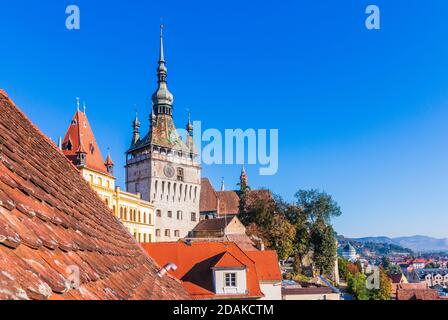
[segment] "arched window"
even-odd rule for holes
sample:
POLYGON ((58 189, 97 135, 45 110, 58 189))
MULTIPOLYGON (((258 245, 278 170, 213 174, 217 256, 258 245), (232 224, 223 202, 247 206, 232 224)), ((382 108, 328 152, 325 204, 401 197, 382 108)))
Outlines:
POLYGON ((141 213, 142 212, 138 211, 138 222, 141 223, 141 213))

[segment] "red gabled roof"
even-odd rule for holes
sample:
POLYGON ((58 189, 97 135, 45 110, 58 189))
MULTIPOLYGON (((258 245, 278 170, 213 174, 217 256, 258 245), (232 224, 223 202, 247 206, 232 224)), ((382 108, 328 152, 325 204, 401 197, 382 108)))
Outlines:
POLYGON ((86 167, 107 174, 107 170, 100 150, 95 139, 93 132, 87 118, 86 114, 78 110, 75 114, 65 135, 62 145, 62 150, 64 154, 71 161, 76 165, 77 152, 81 150, 86 153, 86 167))
POLYGON ((255 263, 257 270, 258 277, 262 281, 280 281, 283 279, 280 268, 276 251, 272 250, 267 250, 263 251, 247 251, 246 253, 255 263))
MULTIPOLYGON (((185 243, 181 241, 176 242, 171 242, 149 243, 141 244, 144 248, 156 261, 161 266, 171 262, 177 265, 177 270, 171 270, 170 274, 181 280, 185 288, 191 296, 195 299, 232 298, 261 298, 263 294, 260 289, 259 280, 256 269, 255 263, 233 242, 209 242, 211 241, 185 243), (230 295, 216 295, 214 291, 213 274, 212 269, 227 252, 229 254, 246 267, 247 273, 247 287, 248 291, 246 294, 230 295)), ((226 256, 225 263, 230 263, 230 256, 226 256)))
POLYGON ((222 254, 221 258, 215 263, 213 267, 216 268, 244 268, 247 266, 244 264, 235 257, 230 253, 226 251, 226 252, 222 254))
POLYGON ((228 215, 237 215, 239 212, 239 204, 240 200, 238 194, 234 191, 219 191, 218 193, 217 191, 218 201, 218 215, 222 216, 227 214, 228 215))
POLYGON ((109 209, 56 146, 37 129, 4 93, 0 91, 0 299, 189 299, 188 294, 178 280, 169 276, 157 277, 158 268, 154 262, 142 249, 125 228, 113 215, 109 209), (69 286, 71 279, 76 284, 79 270, 79 285, 69 286))

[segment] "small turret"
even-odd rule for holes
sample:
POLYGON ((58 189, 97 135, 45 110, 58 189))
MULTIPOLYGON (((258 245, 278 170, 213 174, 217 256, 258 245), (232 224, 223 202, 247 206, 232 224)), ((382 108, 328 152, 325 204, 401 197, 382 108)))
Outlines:
POLYGON ((136 111, 135 118, 132 124, 133 126, 133 136, 132 140, 131 145, 135 145, 140 139, 140 121, 139 121, 137 112, 136 111))
POLYGON ((86 159, 87 153, 84 148, 83 145, 82 141, 80 141, 79 147, 77 151, 76 152, 76 165, 79 167, 85 167, 86 165, 86 159))
POLYGON ((110 153, 109 151, 107 156, 105 163, 104 163, 106 167, 108 173, 112 175, 113 175, 114 164, 111 158, 110 153))

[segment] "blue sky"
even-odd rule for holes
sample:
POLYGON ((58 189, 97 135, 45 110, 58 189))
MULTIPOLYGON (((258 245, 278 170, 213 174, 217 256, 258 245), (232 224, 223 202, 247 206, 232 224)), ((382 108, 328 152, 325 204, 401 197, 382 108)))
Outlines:
MULTIPOLYGON (((258 166, 247 167, 251 187, 268 187, 291 201, 297 189, 317 188, 331 193, 343 209, 343 215, 334 221, 336 231, 347 236, 385 235, 394 236, 423 234, 446 238, 448 179, 447 125, 448 113, 448 26, 444 15, 448 8, 446 1, 362 0, 338 1, 329 0, 271 1, 133 1, 131 5, 121 1, 0 1, 0 84, 37 126, 54 140, 64 134, 75 110, 74 98, 78 96, 87 103, 87 113, 104 156, 108 147, 116 164, 117 184, 124 185, 124 153, 131 140, 131 120, 137 107, 146 133, 151 95, 156 85, 155 71, 158 51, 158 26, 162 16, 165 26, 165 42, 169 87, 175 97, 174 116, 177 127, 184 127, 189 107, 193 119, 201 121, 205 128, 279 128, 279 172, 272 177, 258 176, 258 166), (369 31, 364 27, 365 9, 370 4, 377 4, 381 11, 381 31, 369 31), (65 28, 65 9, 68 4, 77 4, 81 11, 81 31, 70 31, 65 28)), ((203 166, 203 172, 218 188, 222 175, 229 189, 237 183, 241 166, 203 166)))

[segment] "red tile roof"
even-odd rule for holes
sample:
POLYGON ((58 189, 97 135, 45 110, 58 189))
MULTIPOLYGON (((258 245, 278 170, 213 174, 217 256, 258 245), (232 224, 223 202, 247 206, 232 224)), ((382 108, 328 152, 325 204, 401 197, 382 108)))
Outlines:
POLYGON ((0 92, 0 292, 0 299, 189 299, 188 295, 177 279, 167 276, 161 278, 157 276, 159 268, 137 243, 125 228, 113 215, 108 208, 55 145, 37 129, 4 93, 0 92), (70 286, 70 278, 79 271, 79 286, 70 286))
POLYGON ((276 251, 272 250, 266 250, 264 251, 247 251, 246 254, 255 262, 258 276, 261 281, 280 281, 283 279, 280 268, 279 263, 278 257, 276 251))
POLYGON ((218 215, 237 215, 239 212, 239 204, 240 200, 239 197, 235 191, 219 191, 218 193, 217 191, 218 201, 218 215))
POLYGON ((225 252, 214 265, 213 267, 216 268, 245 268, 246 266, 234 256, 229 252, 225 252))
POLYGON ((225 228, 229 225, 232 220, 231 216, 230 218, 221 217, 223 218, 207 219, 203 220, 198 223, 194 228, 192 231, 194 232, 201 231, 224 231, 225 228))
POLYGON ((439 295, 437 290, 431 289, 400 289, 400 287, 397 291, 396 296, 397 300, 439 300, 439 295))
POLYGON ((176 242, 147 243, 142 245, 147 252, 154 258, 159 265, 165 265, 171 262, 177 265, 177 270, 171 270, 170 273, 177 278, 181 280, 185 288, 194 299, 233 298, 261 298, 263 294, 260 289, 256 266, 253 260, 234 243, 230 242, 192 242, 189 244, 180 241, 176 242), (213 274, 211 268, 215 266, 225 253, 231 254, 237 260, 247 268, 247 294, 227 295, 216 295, 214 291, 213 274))
POLYGON ((63 153, 76 165, 77 152, 82 151, 86 153, 86 166, 91 169, 107 174, 107 170, 102 156, 87 118, 86 114, 78 110, 75 114, 65 135, 62 145, 63 153))
POLYGON ((208 178, 202 178, 201 181, 200 202, 200 212, 216 212, 217 210, 217 206, 218 200, 217 195, 213 187, 210 182, 208 178))

